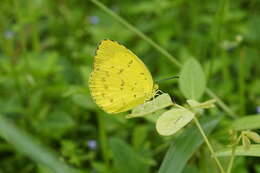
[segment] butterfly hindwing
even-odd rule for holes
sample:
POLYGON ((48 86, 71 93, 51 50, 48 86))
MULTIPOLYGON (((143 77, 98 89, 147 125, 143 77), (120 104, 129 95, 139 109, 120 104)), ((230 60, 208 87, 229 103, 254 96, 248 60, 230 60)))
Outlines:
POLYGON ((104 110, 109 113, 116 113, 125 111, 129 110, 138 105, 143 103, 148 99, 152 97, 153 93, 153 80, 151 74, 143 63, 136 55, 126 48, 116 42, 109 40, 102 41, 97 50, 94 62, 94 68, 89 81, 90 88, 91 94, 97 104, 104 110))

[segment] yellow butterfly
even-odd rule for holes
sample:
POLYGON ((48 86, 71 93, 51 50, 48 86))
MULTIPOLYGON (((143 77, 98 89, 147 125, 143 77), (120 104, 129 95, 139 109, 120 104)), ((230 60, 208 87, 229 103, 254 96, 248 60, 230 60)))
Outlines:
POLYGON ((118 43, 114 41, 108 40, 103 40, 98 47, 96 51, 96 55, 94 59, 94 63, 93 70, 90 77, 89 82, 89 86, 91 94, 94 100, 101 109, 108 113, 117 113, 127 111, 141 104, 155 96, 156 92, 158 88, 158 85, 154 83, 153 79, 149 71, 141 60, 132 52, 128 49, 118 43))

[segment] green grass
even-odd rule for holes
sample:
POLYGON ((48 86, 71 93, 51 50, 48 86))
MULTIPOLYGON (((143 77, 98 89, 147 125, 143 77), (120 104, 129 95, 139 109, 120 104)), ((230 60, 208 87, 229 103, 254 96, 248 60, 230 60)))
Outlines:
MULTIPOLYGON (((229 141, 229 128, 245 122, 244 117, 257 114, 256 110, 260 103, 259 57, 260 3, 256 0, 244 0, 234 1, 226 0, 201 2, 197 0, 191 1, 180 0, 124 1, 85 1, 19 0, 2 0, 0 7, 0 158, 0 173, 33 173, 68 172, 87 173, 95 172, 102 173, 118 173, 130 171, 136 173, 140 170, 147 173, 172 171, 187 172, 219 172, 216 164, 210 155, 206 145, 196 131, 192 131, 196 136, 189 136, 189 130, 194 128, 193 122, 171 137, 161 137, 155 129, 154 117, 145 119, 124 119, 125 113, 113 116, 105 114, 95 105, 90 96, 88 86, 88 80, 96 47, 102 39, 107 38, 115 40, 123 44, 141 58, 147 66, 156 80, 180 74, 183 64, 190 58, 196 58, 206 73, 207 87, 200 101, 205 101, 213 97, 219 102, 216 108, 207 111, 199 117, 210 142, 215 151, 225 151, 229 141), (222 118, 217 124, 213 123, 210 127, 203 123, 205 117, 209 119, 222 118), (97 141, 97 147, 90 146, 91 141, 97 141), (185 144, 192 139, 190 146, 185 144), (236 38, 242 38, 241 42, 236 38)), ((232 172, 259 172, 259 157, 235 157, 232 172)), ((178 85, 178 79, 160 83, 160 89, 173 97, 176 103, 184 105, 186 100, 178 85)), ((260 128, 254 120, 247 119, 246 127, 254 126, 256 133, 260 128)), ((219 157, 220 161, 226 171, 228 167, 229 157, 219 157)), ((240 126, 237 131, 244 129, 240 126)))

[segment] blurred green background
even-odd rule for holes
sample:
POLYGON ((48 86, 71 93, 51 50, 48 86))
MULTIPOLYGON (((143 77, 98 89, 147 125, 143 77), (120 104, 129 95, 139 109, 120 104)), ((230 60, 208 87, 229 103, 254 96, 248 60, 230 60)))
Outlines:
MULTIPOLYGON (((75 172, 86 173, 128 172, 135 173, 157 172, 169 145, 174 137, 162 137, 157 133, 153 122, 142 119, 134 119, 126 120, 123 115, 113 116, 105 114, 94 103, 89 95, 88 80, 96 47, 101 40, 107 38, 115 40, 123 44, 137 54, 145 63, 156 80, 178 74, 180 69, 166 59, 157 51, 137 35, 120 24, 112 17, 103 11, 90 1, 76 0, 1 0, 0 5, 0 115, 14 122, 18 128, 28 132, 45 147, 50 148, 57 155, 59 160, 73 167, 75 172), (128 169, 129 166, 137 169, 128 169)), ((197 59, 202 65, 207 76, 209 87, 236 112, 237 117, 260 113, 260 53, 260 0, 221 0, 217 1, 183 0, 147 0, 133 1, 107 0, 103 2, 106 6, 132 24, 176 57, 182 62, 192 57, 197 59)), ((20 144, 11 145, 0 137, 0 173, 49 173, 53 172, 39 162, 31 160, 27 156, 16 150, 20 144)), ((214 163, 209 163, 210 156, 207 149, 203 146, 196 151, 188 162, 184 172, 214 172, 214 163)), ((216 109, 207 113, 225 116, 210 137, 216 147, 228 144, 227 124, 231 121, 222 110, 216 109)), ((234 173, 260 172, 259 158, 247 158, 239 157, 235 163, 234 173)), ((171 80, 160 84, 160 89, 165 92, 170 93, 177 103, 182 104, 186 101, 178 88, 177 80, 171 80)), ((210 98, 205 96, 202 100, 210 98)))

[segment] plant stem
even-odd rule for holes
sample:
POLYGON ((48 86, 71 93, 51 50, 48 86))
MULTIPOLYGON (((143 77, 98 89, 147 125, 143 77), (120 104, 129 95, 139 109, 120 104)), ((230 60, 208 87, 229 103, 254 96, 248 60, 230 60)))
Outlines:
MULTIPOLYGON (((182 64, 181 66, 180 60, 179 62, 176 57, 173 56, 167 51, 152 40, 138 29, 129 23, 121 17, 108 8, 103 4, 100 2, 96 0, 90 0, 101 9, 111 16, 116 20, 127 28, 131 31, 139 36, 143 39, 153 47, 159 52, 162 54, 175 65, 179 68, 181 68, 182 64)), ((216 99, 218 104, 229 116, 233 118, 236 117, 236 114, 220 99, 209 89, 207 87, 206 93, 216 99)))
POLYGON ((227 173, 231 173, 232 167, 233 167, 233 163, 235 158, 235 153, 237 145, 239 142, 241 138, 241 134, 238 139, 236 141, 232 147, 232 151, 230 160, 228 166, 227 173))
POLYGON ((245 73, 246 75, 245 68, 245 61, 243 49, 238 53, 240 54, 239 61, 239 84, 238 82, 239 90, 239 95, 240 109, 239 113, 240 111, 240 116, 244 116, 245 114, 245 87, 246 89, 245 84, 245 73))
POLYGON ((220 162, 216 156, 212 146, 211 145, 205 133, 204 132, 204 131, 199 122, 197 118, 196 117, 195 115, 194 117, 194 121, 199 130, 205 141, 212 155, 212 156, 216 162, 216 163, 219 168, 221 172, 221 173, 225 173, 225 172, 220 162))
POLYGON ((228 166, 227 173, 231 173, 231 172, 233 165, 234 160, 235 156, 234 158, 235 155, 236 145, 233 145, 232 147, 232 151, 231 155, 232 153, 228 166))
POLYGON ((108 169, 110 167, 109 164, 109 158, 107 146, 108 142, 107 141, 107 136, 105 130, 105 126, 104 121, 105 123, 104 116, 105 115, 100 114, 97 116, 99 131, 99 137, 100 145, 102 153, 102 156, 105 163, 108 169))

